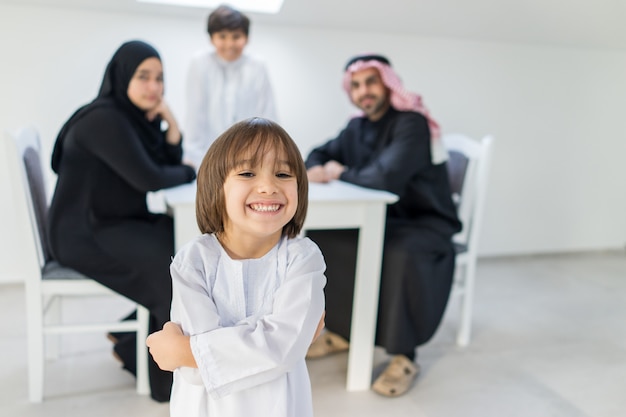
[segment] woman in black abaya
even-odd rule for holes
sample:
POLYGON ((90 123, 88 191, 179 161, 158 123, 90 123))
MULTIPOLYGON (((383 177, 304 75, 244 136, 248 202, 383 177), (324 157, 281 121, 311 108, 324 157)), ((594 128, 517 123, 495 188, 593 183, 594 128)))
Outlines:
MULTIPOLYGON (((163 74, 159 53, 151 46, 139 40, 123 43, 108 63, 98 96, 90 103, 78 110, 61 129, 53 150, 52 167, 58 178, 48 215, 48 241, 51 255, 62 264, 71 267, 148 308, 151 313, 150 332, 159 330, 168 319, 171 297, 170 260, 174 252, 173 221, 168 215, 149 212, 146 202, 146 193, 189 182, 195 179, 195 168, 181 163, 181 135, 175 119, 163 98, 163 74), (168 125, 163 132, 161 125, 168 125)), ((172 377, 171 373, 163 371, 150 359, 149 370, 152 397, 158 401, 169 401, 172 377)), ((135 334, 118 334, 115 352, 129 371, 134 372, 136 367, 135 334)))

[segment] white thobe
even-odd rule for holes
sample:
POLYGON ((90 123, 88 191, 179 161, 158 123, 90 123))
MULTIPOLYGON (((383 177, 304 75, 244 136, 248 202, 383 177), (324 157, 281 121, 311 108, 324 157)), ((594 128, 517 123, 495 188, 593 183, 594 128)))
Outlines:
POLYGON ((265 63, 244 54, 234 62, 223 61, 215 52, 208 49, 195 54, 190 64, 186 81, 186 102, 183 145, 185 158, 199 167, 203 157, 212 142, 234 123, 250 117, 262 117, 276 121, 276 112, 273 93, 265 63))
POLYGON ((207 416, 234 417, 266 416, 277 417, 308 417, 313 415, 310 381, 304 358, 324 309, 325 264, 319 248, 309 238, 282 239, 272 250, 260 259, 232 260, 213 235, 205 234, 185 245, 176 255, 171 266, 173 285, 171 320, 180 324, 185 334, 191 335, 191 347, 198 368, 180 368, 174 371, 174 381, 170 403, 171 417, 203 417, 207 416))

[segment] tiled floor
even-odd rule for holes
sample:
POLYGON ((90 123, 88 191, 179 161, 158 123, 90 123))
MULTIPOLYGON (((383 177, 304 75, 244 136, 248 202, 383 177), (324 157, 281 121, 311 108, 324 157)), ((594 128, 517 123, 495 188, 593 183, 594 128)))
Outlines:
MULTIPOLYGON (((611 252, 553 256, 485 259, 479 262, 473 338, 469 348, 461 349, 454 345, 458 309, 457 300, 452 300, 442 326, 433 340, 418 350, 422 372, 416 385, 407 395, 394 399, 383 398, 371 392, 347 393, 345 389, 346 353, 310 362, 316 417, 374 416, 449 417, 626 417, 626 253, 611 252)), ((47 365, 45 400, 42 404, 30 404, 27 400, 25 318, 22 286, 18 285, 0 286, 0 350, 3 356, 0 371, 0 416, 45 417, 86 416, 137 416, 164 417, 168 415, 168 406, 134 394, 134 379, 119 368, 110 353, 110 345, 103 335, 75 336, 63 340, 61 358, 47 365)), ((102 314, 102 299, 69 306, 68 314, 102 314)), ((375 364, 384 364, 385 354, 377 350, 375 364)), ((120 303, 121 316, 126 306, 120 303)))

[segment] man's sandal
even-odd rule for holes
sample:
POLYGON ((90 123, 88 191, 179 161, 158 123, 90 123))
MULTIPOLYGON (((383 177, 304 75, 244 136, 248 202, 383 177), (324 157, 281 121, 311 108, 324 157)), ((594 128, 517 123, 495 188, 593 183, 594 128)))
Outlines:
POLYGON ((421 367, 403 355, 395 355, 388 366, 376 380, 372 386, 373 391, 381 395, 389 397, 397 397, 407 392, 410 388, 417 377, 421 367))
POLYGON ((349 346, 349 342, 339 335, 326 330, 310 345, 306 357, 307 359, 311 359, 323 357, 333 353, 336 353, 348 350, 349 346))

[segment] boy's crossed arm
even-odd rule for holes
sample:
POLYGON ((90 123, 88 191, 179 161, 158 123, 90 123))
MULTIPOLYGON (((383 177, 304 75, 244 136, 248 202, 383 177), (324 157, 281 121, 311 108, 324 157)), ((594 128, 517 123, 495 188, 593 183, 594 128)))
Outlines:
MULTIPOLYGON (((162 370, 173 371, 177 368, 184 367, 198 368, 197 364, 192 352, 190 342, 190 336, 184 335, 181 328, 178 324, 171 322, 166 322, 162 329, 148 336, 146 343, 153 358, 162 370)), ((318 338, 325 326, 325 311, 324 311, 316 329, 312 342, 318 338)))

